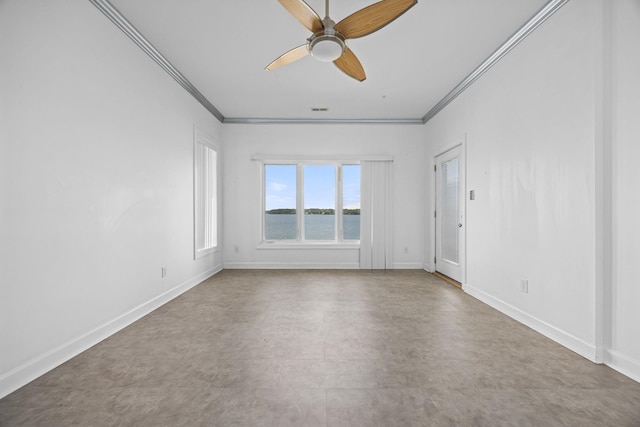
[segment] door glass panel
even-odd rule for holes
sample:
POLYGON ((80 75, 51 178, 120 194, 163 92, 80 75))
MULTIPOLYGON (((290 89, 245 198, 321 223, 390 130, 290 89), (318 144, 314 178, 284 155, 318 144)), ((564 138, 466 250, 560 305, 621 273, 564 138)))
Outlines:
POLYGON ((442 259, 457 264, 459 260, 458 233, 459 207, 459 159, 455 158, 442 164, 442 195, 443 199, 442 226, 442 244, 441 248, 442 252, 442 259))
POLYGON ((332 165, 304 165, 304 240, 336 240, 335 204, 336 196, 336 168, 332 165))

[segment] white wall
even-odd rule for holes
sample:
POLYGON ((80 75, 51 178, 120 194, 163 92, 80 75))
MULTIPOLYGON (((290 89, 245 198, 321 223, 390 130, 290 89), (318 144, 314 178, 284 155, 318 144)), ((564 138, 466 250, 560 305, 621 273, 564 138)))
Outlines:
MULTIPOLYGON (((432 199, 424 196, 433 186, 423 160, 430 162, 435 148, 467 134, 468 189, 476 189, 476 200, 468 203, 468 279, 464 289, 592 359, 594 348, 596 235, 594 129, 597 125, 596 45, 599 1, 571 2, 424 127, 379 125, 221 125, 88 2, 60 2, 7 0, 0 2, 0 312, 0 397, 86 348, 216 271, 223 265, 221 252, 194 262, 192 236, 192 137, 194 125, 224 144, 225 231, 224 262, 228 267, 356 266, 358 251, 256 251, 259 233, 259 190, 257 165, 249 160, 251 154, 351 155, 386 154, 394 155, 394 261, 397 268, 429 267, 433 256, 431 243, 424 248, 422 234, 432 241, 429 225, 432 199), (529 278, 530 294, 518 293, 519 278, 529 278), (160 266, 167 267, 168 278, 160 278, 160 266)), ((640 380, 639 293, 636 269, 640 238, 637 157, 640 61, 636 53, 640 19, 639 4, 633 0, 618 0, 613 8, 613 205, 613 271, 609 363, 626 374, 640 380)))
MULTIPOLYGON (((640 178, 636 160, 640 157, 638 113, 640 109, 640 58, 637 53, 637 42, 640 38, 640 6, 637 1, 592 0, 569 3, 425 126, 429 162, 440 146, 466 134, 467 144, 467 191, 476 190, 476 201, 467 201, 467 279, 464 290, 592 360, 600 361, 604 350, 604 362, 640 382, 640 312, 636 309, 640 296, 637 275, 640 234, 640 198, 637 188, 640 178), (519 279, 529 279, 529 294, 519 292, 519 279)), ((433 244, 426 245, 426 262, 432 258, 433 244)), ((427 229, 427 242, 433 242, 432 228, 427 229)), ((433 187, 432 176, 428 174, 427 187, 433 187)), ((432 209, 432 197, 427 197, 428 210, 432 209)))
POLYGON ((342 249, 303 250, 257 249, 260 239, 260 163, 251 160, 252 154, 295 155, 307 156, 320 155, 351 156, 384 154, 393 156, 393 258, 394 268, 423 268, 424 200, 424 152, 423 131, 421 126, 383 125, 285 125, 271 124, 267 125, 224 125, 225 157, 224 191, 226 195, 224 210, 225 220, 224 268, 358 268, 359 251, 342 249), (234 252, 237 245, 239 252, 234 252))
POLYGON ((608 363, 640 382, 640 311, 637 306, 640 301, 640 288, 638 276, 638 262, 640 258, 640 192, 638 188, 640 181, 640 170, 637 163, 640 158, 640 122, 637 117, 640 112, 640 56, 638 52, 638 41, 640 41, 640 2, 633 0, 619 0, 612 2, 613 12, 613 106, 613 266, 612 311, 612 329, 611 349, 608 363))
POLYGON ((90 346, 221 268, 221 253, 193 261, 192 152, 194 125, 220 141, 220 124, 167 75, 88 1, 59 2, 6 0, 0 3, 0 155, 0 209, 0 397, 90 346), (161 266, 167 267, 167 278, 161 279, 161 266))
MULTIPOLYGON (((595 359, 595 136, 595 69, 597 61, 595 50, 599 13, 596 1, 574 1, 566 5, 426 125, 427 160, 431 161, 439 146, 466 134, 467 144, 467 190, 475 190, 475 201, 467 201, 467 278, 465 290, 589 358, 595 359), (529 280, 529 294, 521 293, 520 279, 529 280)), ((432 245, 428 245, 425 260, 433 259, 432 245)), ((431 173, 427 188, 433 188, 431 173)))

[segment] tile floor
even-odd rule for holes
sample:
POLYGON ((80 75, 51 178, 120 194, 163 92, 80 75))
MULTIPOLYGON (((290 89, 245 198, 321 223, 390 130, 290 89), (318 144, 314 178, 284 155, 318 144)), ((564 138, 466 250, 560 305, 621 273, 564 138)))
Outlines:
POLYGON ((607 367, 590 362, 423 271, 257 271, 225 270, 129 327, 17 391, 0 400, 0 426, 501 426, 640 426, 640 385, 607 367))

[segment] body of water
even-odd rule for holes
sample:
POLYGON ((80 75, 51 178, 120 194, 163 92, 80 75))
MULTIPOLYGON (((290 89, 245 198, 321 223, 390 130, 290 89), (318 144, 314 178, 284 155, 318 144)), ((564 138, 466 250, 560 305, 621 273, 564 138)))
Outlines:
MULTIPOLYGON (((266 240, 296 240, 296 214, 265 214, 265 236, 266 240)), ((305 227, 305 240, 335 240, 335 215, 304 215, 305 227)), ((360 215, 343 215, 343 222, 344 240, 360 240, 360 215)))

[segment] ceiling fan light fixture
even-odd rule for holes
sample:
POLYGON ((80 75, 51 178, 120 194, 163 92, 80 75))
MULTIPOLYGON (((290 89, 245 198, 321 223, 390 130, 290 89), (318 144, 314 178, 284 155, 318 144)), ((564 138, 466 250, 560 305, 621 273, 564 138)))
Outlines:
POLYGON ((290 50, 276 59, 265 68, 271 70, 298 60, 305 56, 310 55, 323 62, 334 62, 337 68, 349 76, 361 82, 366 79, 366 74, 362 65, 351 49, 346 46, 346 40, 362 37, 377 31, 389 24, 412 7, 416 5, 418 0, 380 0, 351 14, 336 24, 330 17, 329 8, 329 0, 325 0, 325 18, 323 19, 303 0, 277 0, 281 5, 307 29, 312 32, 312 36, 307 39, 307 43, 290 50))
POLYGON ((314 36, 309 43, 309 52, 318 60, 322 62, 331 62, 339 58, 345 52, 345 43, 343 38, 336 34, 334 35, 329 35, 323 34, 318 36, 314 36))

